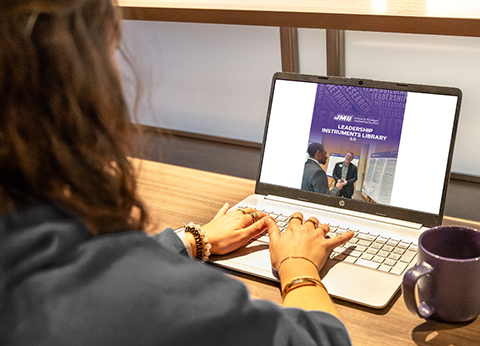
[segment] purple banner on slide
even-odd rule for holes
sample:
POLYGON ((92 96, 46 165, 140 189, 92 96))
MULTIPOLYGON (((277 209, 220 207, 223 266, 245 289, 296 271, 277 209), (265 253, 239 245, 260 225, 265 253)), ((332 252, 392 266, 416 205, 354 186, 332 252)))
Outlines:
POLYGON ((326 136, 340 136, 356 141, 394 142, 399 143, 407 98, 407 92, 401 91, 336 85, 318 84, 310 136, 311 141, 326 136))

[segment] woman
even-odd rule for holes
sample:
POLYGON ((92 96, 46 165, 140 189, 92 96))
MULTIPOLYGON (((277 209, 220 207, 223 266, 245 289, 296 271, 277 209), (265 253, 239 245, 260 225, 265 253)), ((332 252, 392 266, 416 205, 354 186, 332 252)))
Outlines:
POLYGON ((263 213, 250 209, 227 212, 228 205, 224 206, 211 222, 201 227, 189 224, 180 238, 170 228, 152 238, 142 231, 147 227, 147 211, 137 195, 133 170, 126 156, 129 152, 128 114, 114 57, 120 34, 119 20, 112 0, 0 0, 0 192, 0 344, 5 345, 182 345, 192 344, 239 345, 340 345, 351 344, 348 335, 317 273, 329 251, 352 238, 352 232, 330 239, 324 239, 329 226, 319 226, 315 217, 305 221, 300 213, 295 213, 285 234, 281 236, 275 222, 263 213), (221 254, 234 250, 265 230, 269 231, 272 265, 278 272, 284 297, 284 307, 262 300, 251 300, 247 289, 240 283, 189 257, 207 260, 210 253, 221 254))

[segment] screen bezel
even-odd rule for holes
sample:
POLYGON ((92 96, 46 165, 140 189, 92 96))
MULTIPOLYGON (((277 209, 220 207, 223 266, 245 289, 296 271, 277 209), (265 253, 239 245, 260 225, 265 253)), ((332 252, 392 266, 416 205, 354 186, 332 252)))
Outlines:
POLYGON ((440 225, 444 216, 445 203, 452 162, 462 96, 461 89, 450 87, 423 85, 378 81, 365 79, 310 75, 279 72, 273 76, 262 145, 262 149, 256 182, 255 193, 262 195, 274 195, 301 201, 324 205, 358 212, 417 223, 429 227, 440 225), (332 84, 365 88, 372 88, 396 90, 411 92, 457 96, 457 101, 448 156, 443 190, 438 214, 418 211, 389 205, 370 203, 362 201, 310 192, 299 189, 260 182, 261 169, 264 159, 265 147, 272 106, 275 84, 277 80, 295 81, 317 83, 332 84))

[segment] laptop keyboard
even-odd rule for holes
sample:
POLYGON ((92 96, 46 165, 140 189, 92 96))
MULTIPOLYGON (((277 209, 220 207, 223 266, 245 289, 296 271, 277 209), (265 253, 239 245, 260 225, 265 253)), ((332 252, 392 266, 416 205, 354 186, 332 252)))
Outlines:
MULTIPOLYGON (((365 233, 360 230, 355 232, 355 236, 347 243, 334 249, 330 256, 331 259, 363 266, 399 275, 403 273, 410 263, 416 259, 417 250, 417 246, 410 242, 406 242, 399 239, 383 237, 378 234, 365 233)), ((330 232, 328 236, 333 237, 348 231, 338 226, 330 225, 330 232)))
MULTIPOLYGON (((389 237, 383 236, 374 232, 368 232, 357 229, 350 229, 337 224, 333 224, 329 223, 330 231, 326 236, 331 238, 342 234, 350 230, 355 232, 354 237, 348 242, 334 249, 330 255, 330 260, 341 261, 353 264, 398 275, 401 275, 412 262, 416 261, 417 245, 409 241, 405 241, 399 238, 389 237)), ((276 221, 282 234, 288 225, 290 216, 273 212, 263 211, 273 217, 276 221)), ((257 240, 269 243, 268 233, 259 236, 257 240)))

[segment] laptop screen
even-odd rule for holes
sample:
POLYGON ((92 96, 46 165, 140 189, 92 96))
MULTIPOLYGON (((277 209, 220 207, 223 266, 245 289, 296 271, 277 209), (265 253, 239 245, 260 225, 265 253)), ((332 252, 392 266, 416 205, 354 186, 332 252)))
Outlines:
POLYGON ((323 77, 281 73, 274 76, 265 132, 263 155, 257 184, 263 192, 272 190, 276 193, 285 193, 290 197, 394 217, 399 215, 411 222, 410 215, 433 215, 442 217, 460 105, 461 93, 459 89, 412 85, 333 77, 323 77), (335 187, 339 180, 348 183, 340 189, 335 187), (313 152, 308 153, 309 146, 313 152))

